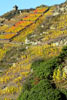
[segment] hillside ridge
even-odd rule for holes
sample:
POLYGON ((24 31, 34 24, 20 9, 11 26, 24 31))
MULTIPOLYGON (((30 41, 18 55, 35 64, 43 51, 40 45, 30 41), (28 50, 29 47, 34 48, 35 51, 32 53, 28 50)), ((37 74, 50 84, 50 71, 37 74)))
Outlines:
MULTIPOLYGON (((43 98, 44 95, 45 100, 52 98, 54 99, 54 96, 59 99, 55 99, 58 100, 64 96, 66 99, 66 93, 67 93, 65 88, 67 87, 66 82, 67 84, 67 70, 66 72, 67 60, 66 62, 67 57, 66 52, 67 54, 67 19, 67 4, 66 2, 59 5, 50 6, 50 7, 42 5, 37 7, 34 9, 21 10, 17 10, 17 12, 14 10, 7 13, 0 17, 0 53, 1 51, 0 60, 0 100, 18 100, 16 99, 23 100, 37 100, 37 95, 39 96, 39 92, 43 98), (46 97, 46 95, 41 93, 40 91, 44 89, 43 88, 43 86, 45 90, 47 88, 46 94, 48 94, 48 91, 51 91, 52 94, 46 97), (38 88, 42 84, 41 90, 38 88), (53 93, 54 95, 53 98, 52 96, 53 93), (33 97, 33 95, 36 95, 36 96, 33 97), (57 95, 60 95, 59 98, 57 95), (37 92, 38 94, 34 94, 37 92), (47 87, 48 85, 49 87, 49 88, 47 87), (43 85, 46 84, 45 86, 43 85), (32 92, 35 91, 34 93, 32 92), (29 81, 29 85, 28 83, 29 81), (27 97, 28 95, 28 99, 27 97)), ((40 100, 43 100, 42 98, 40 96, 40 100)))

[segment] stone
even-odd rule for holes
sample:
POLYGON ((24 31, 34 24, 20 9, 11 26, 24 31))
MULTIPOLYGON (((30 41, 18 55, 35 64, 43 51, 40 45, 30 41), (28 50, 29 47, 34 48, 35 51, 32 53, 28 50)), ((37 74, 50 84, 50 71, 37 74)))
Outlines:
POLYGON ((60 44, 57 42, 54 44, 57 46, 60 44))
POLYGON ((25 40, 25 44, 29 44, 30 41, 26 38, 25 40))
POLYGON ((59 12, 55 12, 54 11, 53 16, 59 15, 59 12))
POLYGON ((59 11, 64 11, 64 7, 63 7, 59 9, 61 10, 59 11))
POLYGON ((42 28, 44 28, 44 25, 41 25, 42 28))

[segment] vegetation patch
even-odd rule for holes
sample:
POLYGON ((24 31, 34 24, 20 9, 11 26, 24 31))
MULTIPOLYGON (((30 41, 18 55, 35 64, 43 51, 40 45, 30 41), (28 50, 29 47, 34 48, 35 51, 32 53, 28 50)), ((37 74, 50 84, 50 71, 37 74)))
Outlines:
POLYGON ((49 59, 46 61, 42 60, 36 61, 32 64, 31 68, 33 69, 33 73, 30 74, 32 75, 28 78, 23 87, 21 95, 20 95, 18 100, 67 100, 67 99, 66 95, 67 91, 66 89, 62 89, 56 88, 58 87, 54 84, 56 83, 53 83, 53 73, 54 69, 58 67, 62 62, 64 62, 65 59, 67 55, 66 56, 67 52, 67 46, 63 48, 62 51, 59 56, 49 59))

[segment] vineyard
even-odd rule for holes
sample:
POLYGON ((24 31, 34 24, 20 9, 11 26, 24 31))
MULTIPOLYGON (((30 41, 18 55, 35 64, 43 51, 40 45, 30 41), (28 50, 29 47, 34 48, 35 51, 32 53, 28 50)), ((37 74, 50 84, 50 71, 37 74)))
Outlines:
MULTIPOLYGON (((44 46, 46 45, 43 46, 40 46, 36 47, 38 46, 30 47, 26 52, 26 54, 21 55, 20 59, 17 63, 13 63, 13 64, 6 72, 5 70, 5 74, 3 74, 0 78, 0 92, 1 98, 0 96, 1 100, 3 97, 4 99, 10 96, 11 98, 11 94, 16 100, 16 95, 19 95, 18 92, 19 94, 22 88, 22 84, 24 81, 26 77, 27 77, 31 70, 31 65, 33 60, 36 59, 40 58, 41 57, 45 57, 45 58, 46 60, 49 56, 50 59, 53 55, 54 56, 58 55, 61 50, 60 48, 55 47, 48 45, 44 46), (47 58, 44 56, 47 54, 48 55, 47 58), (47 51, 49 47, 50 51, 51 52, 47 51), (4 87, 5 84, 6 87, 4 87), (45 54, 44 52, 45 50, 45 54)), ((12 97, 11 99, 13 99, 12 97)))
POLYGON ((34 23, 34 20, 35 22, 38 18, 39 20, 39 18, 43 13, 44 12, 49 8, 43 8, 41 9, 37 9, 32 12, 32 14, 27 15, 27 16, 22 18, 21 21, 18 22, 11 27, 9 28, 8 29, 7 25, 1 26, 0 30, 3 31, 4 29, 4 33, 7 33, 5 34, 0 35, 0 39, 6 39, 10 40, 11 38, 16 36, 16 34, 20 34, 21 30, 23 33, 23 29, 24 29, 34 23), (40 14, 38 14, 39 12, 40 10, 40 14), (36 13, 35 14, 35 12, 36 12, 36 13))
MULTIPOLYGON (((53 6, 49 7, 45 6, 40 6, 35 9, 31 10, 25 10, 18 14, 16 16, 16 13, 13 17, 9 16, 11 13, 10 14, 8 13, 5 15, 4 16, 9 19, 5 19, 5 21, 1 22, 0 29, 0 100, 54 100, 55 97, 61 99, 55 99, 57 100, 61 100, 62 96, 62 94, 66 96, 67 90, 65 90, 66 85, 67 81, 67 74, 66 70, 67 58, 67 46, 66 48, 67 42, 67 20, 66 22, 67 15, 64 10, 64 14, 62 11, 62 9, 59 13, 59 15, 55 15, 55 10, 57 13, 57 6, 53 6), (44 91, 46 91, 45 93, 44 95, 44 91), (42 92, 42 93, 40 92, 41 90, 42 92), (62 47, 65 46, 64 48, 62 47), (51 95, 46 95, 49 94, 51 95), (37 97, 38 94, 38 99, 37 97), (41 98, 44 97, 43 99, 41 98), (42 88, 41 86, 42 84, 42 88), (37 92, 37 96, 36 94, 37 92)), ((63 5, 60 6, 63 7, 63 5)))

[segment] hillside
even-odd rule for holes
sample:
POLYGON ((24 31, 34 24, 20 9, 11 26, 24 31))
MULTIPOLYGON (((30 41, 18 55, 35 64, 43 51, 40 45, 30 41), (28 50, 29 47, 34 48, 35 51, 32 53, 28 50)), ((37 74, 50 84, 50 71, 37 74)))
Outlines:
POLYGON ((16 10, 18 11, 13 10, 9 12, 8 12, 0 17, 0 100, 67 100, 67 4, 66 2, 59 5, 50 6, 50 7, 43 5, 39 6, 34 9, 30 8, 32 9, 16 10))

